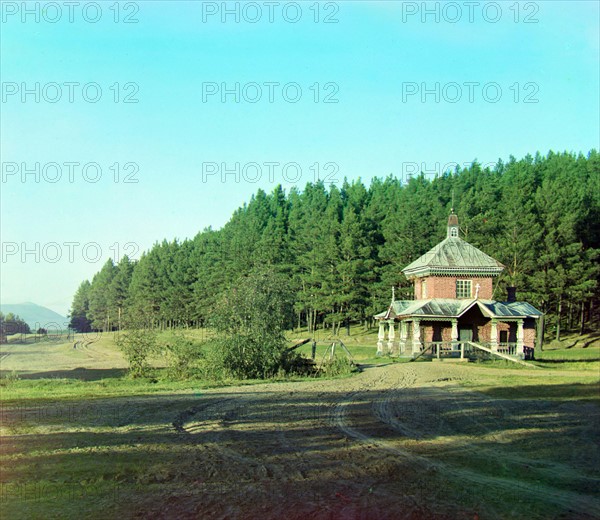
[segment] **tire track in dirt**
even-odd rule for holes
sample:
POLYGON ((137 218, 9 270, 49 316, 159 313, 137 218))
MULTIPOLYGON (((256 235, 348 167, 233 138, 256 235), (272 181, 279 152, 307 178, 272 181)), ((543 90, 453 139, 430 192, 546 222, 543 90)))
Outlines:
MULTIPOLYGON (((536 484, 483 474, 473 470, 457 467, 444 462, 432 460, 428 457, 417 455, 397 446, 394 442, 373 435, 352 426, 347 411, 357 404, 355 397, 361 392, 356 389, 336 405, 333 418, 336 426, 347 435, 363 443, 376 446, 380 449, 394 454, 425 470, 432 470, 446 474, 450 477, 464 479, 483 486, 494 486, 502 489, 509 495, 514 492, 533 494, 537 497, 543 496, 547 502, 559 505, 566 509, 587 517, 600 517, 600 503, 592 498, 572 492, 548 487, 542 488, 536 484)), ((412 430, 396 418, 392 406, 395 400, 401 399, 403 390, 415 388, 422 383, 413 371, 407 368, 406 373, 398 377, 396 390, 387 393, 385 398, 374 403, 372 418, 377 422, 381 422, 404 436, 408 436, 418 439, 426 435, 431 435, 434 431, 421 432, 412 430)), ((489 402, 495 404, 497 400, 487 398, 489 402)), ((478 425, 486 429, 480 422, 478 425)), ((532 463, 531 459, 525 459, 532 463)))
MULTIPOLYGON (((261 455, 249 454, 248 450, 242 451, 229 446, 234 442, 229 436, 243 434, 243 430, 238 429, 232 432, 229 426, 230 421, 236 421, 239 425, 243 419, 250 420, 250 414, 268 395, 259 396, 253 395, 236 394, 236 397, 221 398, 215 402, 198 405, 179 413, 172 424, 176 431, 187 434, 192 441, 197 433, 202 433, 211 443, 211 448, 224 459, 251 470, 248 477, 263 476, 283 477, 283 470, 275 464, 266 463, 261 455), (199 413, 205 414, 201 422, 195 420, 199 413), (240 411, 247 411, 248 415, 240 414, 240 411)), ((237 445, 241 444, 239 438, 235 440, 237 445)))
MULTIPOLYGON (((233 398, 187 409, 177 415, 173 427, 193 437, 197 433, 208 434, 209 448, 219 458, 239 474, 240 482, 236 492, 248 494, 256 499, 256 486, 266 486, 277 503, 285 504, 287 499, 300 501, 302 510, 295 518, 339 518, 339 508, 364 507, 357 503, 357 491, 368 488, 354 480, 368 475, 368 471, 351 457, 337 451, 350 449, 329 419, 335 403, 328 394, 340 382, 320 381, 311 385, 311 392, 287 392, 287 387, 298 388, 299 384, 271 385, 249 395, 237 394, 233 398), (344 475, 352 475, 353 481, 347 483, 343 478, 336 486, 336 492, 318 487, 322 478, 334 478, 335 468, 342 468, 344 475), (273 415, 278 418, 279 429, 264 425, 265 411, 273 404, 273 415), (309 417, 303 416, 309 398, 311 403, 309 417), (221 419, 233 411, 232 423, 221 419), (321 453, 316 445, 324 441, 325 450, 321 453), (332 465, 331 453, 335 453, 337 462, 332 465), (196 421, 198 414, 204 414, 203 421, 196 421), (257 433, 256 424, 265 429, 257 433), (346 504, 346 495, 354 497, 346 504), (245 439, 245 432, 249 432, 250 440, 245 439), (308 439, 306 443, 298 440, 303 438, 308 439)), ((378 497, 390 502, 398 502, 397 494, 378 489, 378 497)), ((358 516, 352 512, 351 518, 368 518, 362 511, 358 516)), ((382 513, 380 518, 388 518, 382 513)))
MULTIPOLYGON (((287 500, 300 500, 304 508, 295 518, 327 518, 344 507, 344 494, 363 499, 361 481, 363 477, 377 484, 377 505, 398 503, 398 498, 385 483, 385 478, 370 472, 381 465, 412 468, 419 474, 455 479, 500 491, 501 497, 532 496, 584 518, 600 517, 600 504, 591 496, 529 482, 496 476, 454 463, 436 459, 436 453, 421 455, 402 445, 403 440, 420 443, 438 435, 461 436, 460 450, 498 457, 498 453, 477 443, 477 432, 489 432, 486 442, 494 438, 492 431, 504 428, 503 422, 511 413, 500 400, 454 386, 451 382, 469 375, 464 367, 409 364, 374 368, 348 379, 255 386, 248 392, 248 387, 220 389, 218 399, 192 406, 176 415, 171 426, 193 442, 205 443, 216 458, 211 458, 212 469, 206 484, 222 486, 252 501, 266 501, 261 485, 271 490, 267 496, 276 502, 267 518, 273 518, 287 500), (402 412, 402 402, 408 395, 415 403, 424 398, 430 405, 421 414, 431 413, 431 417, 413 424, 402 412), (340 498, 323 495, 324 503, 315 503, 315 487, 321 479, 336 479, 335 474, 344 475, 338 482, 340 498), (500 411, 479 421, 481 407, 500 411), (229 481, 231 474, 238 475, 238 485, 229 481), (465 413, 464 403, 474 407, 465 413), (352 439, 366 446, 360 449, 352 439), (443 414, 454 413, 448 420, 443 414), (444 401, 437 407, 436 400, 444 401), (193 438, 201 433, 202 439, 193 438)), ((408 495, 403 499, 402 510, 396 517, 413 517, 426 502, 408 495)), ((530 459, 510 453, 502 462, 536 464, 530 459)), ((205 398, 217 397, 209 390, 205 398)))

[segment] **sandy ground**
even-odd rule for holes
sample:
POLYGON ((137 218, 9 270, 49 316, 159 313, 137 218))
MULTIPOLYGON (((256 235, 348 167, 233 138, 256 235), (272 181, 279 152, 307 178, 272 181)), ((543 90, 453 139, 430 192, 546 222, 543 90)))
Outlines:
POLYGON ((196 396, 195 404, 173 415, 172 427, 177 433, 179 442, 193 446, 194 470, 182 461, 183 481, 193 480, 187 491, 150 505, 141 503, 136 509, 136 518, 342 518, 355 519, 446 518, 451 519, 506 518, 514 503, 514 518, 600 518, 600 500, 598 496, 598 407, 584 403, 520 402, 494 398, 458 387, 457 380, 472 377, 473 367, 448 364, 414 363, 371 368, 351 379, 223 389, 196 396), (577 435, 578 452, 559 455, 547 450, 540 453, 539 444, 551 442, 553 431, 563 431, 553 438, 565 442, 559 435, 577 435))
MULTIPOLYGON (((600 519, 600 412, 598 406, 586 400, 505 399, 467 389, 459 383, 493 374, 506 375, 508 371, 454 363, 406 363, 364 368, 363 372, 350 378, 220 388, 188 394, 165 394, 114 399, 102 398, 78 402, 76 407, 89 407, 95 414, 77 416, 75 425, 57 421, 54 426, 5 437, 3 451, 21 460, 39 448, 58 457, 46 458, 47 472, 62 473, 65 461, 78 468, 110 460, 117 453, 136 470, 120 477, 121 493, 106 512, 91 508, 85 518, 190 519, 473 519, 600 519)), ((58 376, 65 377, 79 366, 114 367, 114 354, 85 347, 76 352, 57 346, 52 362, 58 376)), ((11 346, 1 368, 28 369, 33 376, 49 364, 34 347, 24 356, 11 356, 11 346), (5 367, 19 359, 19 366, 5 367)), ((53 417, 52 407, 65 406, 59 402, 45 405, 44 413, 53 417)), ((107 478, 111 478, 114 467, 108 464, 107 478)), ((92 475, 106 470, 90 468, 92 475)), ((43 518, 62 518, 49 513, 43 518)))
POLYGON ((4 344, 0 346, 0 373, 7 374, 14 370, 19 372, 21 377, 63 377, 68 378, 73 376, 72 371, 89 369, 96 370, 126 369, 128 365, 120 351, 111 344, 106 345, 102 342, 81 339, 78 334, 77 341, 67 343, 61 342, 42 342, 24 345, 20 344, 4 344))

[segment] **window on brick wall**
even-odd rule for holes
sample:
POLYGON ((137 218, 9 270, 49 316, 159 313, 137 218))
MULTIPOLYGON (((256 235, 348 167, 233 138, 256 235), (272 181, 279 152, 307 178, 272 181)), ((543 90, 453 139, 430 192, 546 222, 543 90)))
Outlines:
POLYGON ((456 280, 456 298, 471 298, 471 292, 472 280, 456 280))
POLYGON ((427 297, 427 281, 425 280, 423 280, 421 284, 421 299, 426 299, 427 297))

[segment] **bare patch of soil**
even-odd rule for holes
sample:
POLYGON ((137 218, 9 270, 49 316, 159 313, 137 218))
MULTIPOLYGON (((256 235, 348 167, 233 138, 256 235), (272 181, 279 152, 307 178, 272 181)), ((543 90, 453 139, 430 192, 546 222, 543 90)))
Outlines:
POLYGON ((373 519, 575 518, 583 519, 600 518, 599 482, 598 408, 595 404, 498 399, 460 387, 460 380, 477 376, 478 367, 429 363, 412 363, 370 368, 353 378, 346 379, 220 389, 199 394, 184 410, 174 410, 168 424, 174 443, 185 446, 188 456, 174 463, 165 480, 170 483, 151 496, 141 495, 129 505, 134 518, 206 518, 373 519))

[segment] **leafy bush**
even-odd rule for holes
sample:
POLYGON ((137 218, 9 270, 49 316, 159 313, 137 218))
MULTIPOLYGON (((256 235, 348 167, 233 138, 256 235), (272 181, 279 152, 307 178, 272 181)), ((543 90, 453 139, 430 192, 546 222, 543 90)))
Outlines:
POLYGON ((173 337, 164 347, 167 358, 167 374, 169 379, 180 380, 190 379, 198 375, 201 369, 201 361, 203 357, 203 353, 200 345, 187 338, 180 332, 174 332, 173 337))
POLYGON ((210 346, 207 350, 204 362, 204 376, 210 379, 224 379, 228 378, 243 379, 264 379, 284 374, 299 373, 304 366, 300 361, 297 353, 288 351, 285 341, 281 342, 278 338, 269 337, 269 334, 254 336, 246 334, 231 334, 222 336, 211 341, 210 346))
POLYGON ((270 270, 258 269, 239 279, 235 287, 223 294, 213 313, 211 322, 218 332, 217 338, 211 342, 211 347, 207 360, 206 369, 214 372, 212 377, 257 378, 267 378, 292 368, 298 355, 288 350, 284 331, 289 324, 293 308, 288 279, 270 270))
POLYGON ((123 353, 129 365, 130 374, 134 377, 147 377, 150 366, 148 362, 149 357, 157 353, 157 332, 151 328, 141 327, 139 328, 131 328, 124 332, 120 333, 116 343, 123 353))
POLYGON ((15 370, 14 370, 10 373, 5 375, 0 378, 0 385, 3 386, 8 386, 8 385, 20 380, 21 379, 17 371, 15 370))
POLYGON ((347 357, 343 356, 334 356, 332 359, 326 360, 323 364, 321 368, 322 372, 328 376, 335 376, 348 375, 353 372, 355 368, 351 362, 347 357))

